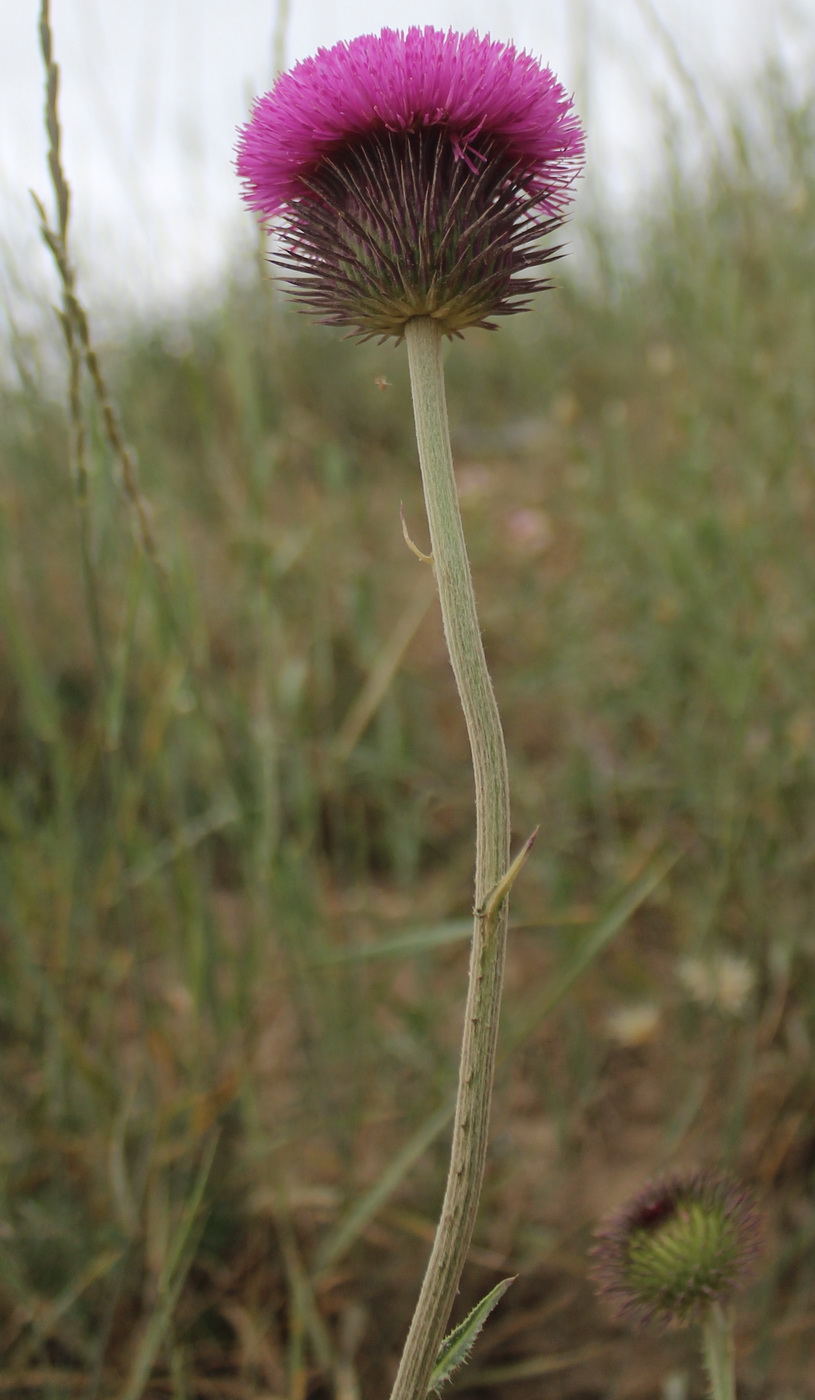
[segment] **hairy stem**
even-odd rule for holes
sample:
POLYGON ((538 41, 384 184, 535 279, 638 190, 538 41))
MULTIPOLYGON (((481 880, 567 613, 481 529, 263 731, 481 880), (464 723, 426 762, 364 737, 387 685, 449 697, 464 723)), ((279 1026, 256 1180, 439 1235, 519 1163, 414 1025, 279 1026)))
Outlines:
POLYGON ((477 829, 474 926, 449 1175, 436 1237, 392 1393, 392 1400, 424 1400, 435 1359, 447 1324, 474 1228, 485 1166, 507 926, 507 902, 503 894, 498 904, 488 898, 507 872, 509 861, 509 786, 503 733, 482 645, 452 463, 441 356, 441 331, 430 317, 417 317, 407 323, 406 335, 418 446, 435 571, 447 645, 466 721, 474 767, 477 829))
POLYGON ((703 1322, 703 1349, 710 1385, 711 1400, 736 1400, 734 1350, 732 1324, 728 1315, 719 1304, 714 1303, 710 1308, 703 1322))

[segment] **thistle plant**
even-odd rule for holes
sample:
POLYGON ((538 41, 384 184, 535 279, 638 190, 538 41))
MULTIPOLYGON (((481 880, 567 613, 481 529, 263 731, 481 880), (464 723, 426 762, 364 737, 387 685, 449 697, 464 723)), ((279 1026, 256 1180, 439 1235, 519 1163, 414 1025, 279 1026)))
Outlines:
MULTIPOLYGON (((560 251, 540 241, 561 225, 583 160, 583 133, 568 96, 551 71, 523 52, 472 32, 464 35, 427 28, 358 37, 300 62, 259 99, 237 142, 237 167, 248 206, 276 228, 278 264, 299 307, 359 338, 406 340, 420 465, 445 638, 468 730, 475 779, 476 841, 474 924, 450 1168, 437 1234, 393 1390, 393 1400, 421 1400, 447 1373, 439 1352, 473 1230, 484 1172, 504 963, 509 891, 531 844, 531 838, 510 865, 509 783, 503 734, 481 639, 453 469, 443 380, 442 339, 527 308, 532 294, 550 285, 537 271, 560 251)), ((447 1351, 460 1360, 468 1340, 456 1329, 447 1351)), ((476 1311, 478 1327, 500 1293, 496 1290, 476 1311)))
POLYGON ((700 1323, 712 1400, 735 1400, 735 1360, 730 1300, 749 1278, 760 1249, 761 1219, 746 1190, 730 1177, 712 1170, 671 1174, 649 1184, 597 1230, 593 1270, 600 1292, 609 1299, 617 1313, 640 1327, 653 1323, 663 1327, 700 1323))

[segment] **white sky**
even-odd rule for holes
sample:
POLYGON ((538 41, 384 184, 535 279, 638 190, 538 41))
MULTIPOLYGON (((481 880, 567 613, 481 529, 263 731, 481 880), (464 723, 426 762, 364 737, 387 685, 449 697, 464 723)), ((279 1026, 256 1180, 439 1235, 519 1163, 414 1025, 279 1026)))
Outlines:
MULTIPOLYGON (((51 0, 57 61, 61 64, 65 165, 74 193, 74 234, 86 293, 105 302, 148 308, 212 285, 237 245, 251 246, 252 218, 242 212, 231 162, 236 125, 246 118, 251 95, 270 86, 277 11, 275 0, 51 0)), ((749 76, 779 52, 804 74, 815 56, 815 0, 542 0, 380 0, 376 8, 359 0, 322 0, 318 6, 293 0, 284 46, 287 65, 318 47, 387 25, 400 28, 416 23, 488 31, 542 57, 576 95, 588 128, 589 175, 623 203, 646 187, 658 157, 658 103, 667 93, 679 120, 694 130, 693 104, 658 29, 660 20, 708 107, 715 112, 728 88, 748 89, 749 76)), ((3 39, 0 45, 0 297, 11 288, 15 303, 29 289, 54 296, 54 277, 39 249, 29 187, 50 200, 42 125, 42 73, 37 44, 38 0, 3 0, 3 39)))

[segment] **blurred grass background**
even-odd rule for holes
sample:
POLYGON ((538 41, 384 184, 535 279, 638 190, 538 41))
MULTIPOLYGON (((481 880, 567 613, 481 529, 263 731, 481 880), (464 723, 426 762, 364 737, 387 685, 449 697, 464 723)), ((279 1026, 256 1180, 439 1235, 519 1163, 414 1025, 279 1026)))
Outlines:
MULTIPOLYGON (((467 960, 473 828, 468 752, 427 571, 404 547, 398 505, 420 546, 425 535, 403 352, 350 344, 298 319, 249 265, 214 305, 171 325, 125 327, 100 353, 150 514, 138 521, 128 471, 86 374, 69 409, 51 347, 11 332, 1 401, 0 933, 0 1393, 56 1397, 367 1397, 388 1386, 423 1268, 441 1192, 467 960)), ((458 472, 486 644, 508 737, 517 843, 542 824, 514 904, 491 1164, 477 1239, 462 1287, 462 1310, 508 1272, 521 1275, 483 1337, 459 1388, 525 1400, 695 1399, 705 1393, 693 1336, 638 1340, 605 1317, 586 1278, 586 1252, 597 1217, 668 1162, 723 1162, 753 1183, 769 1214, 766 1263, 739 1316, 744 1400, 813 1397, 815 1189, 813 856, 815 852, 815 482, 813 475, 815 112, 773 72, 703 172, 672 162, 635 230, 583 211, 584 256, 530 314, 450 348, 447 371, 458 472)))

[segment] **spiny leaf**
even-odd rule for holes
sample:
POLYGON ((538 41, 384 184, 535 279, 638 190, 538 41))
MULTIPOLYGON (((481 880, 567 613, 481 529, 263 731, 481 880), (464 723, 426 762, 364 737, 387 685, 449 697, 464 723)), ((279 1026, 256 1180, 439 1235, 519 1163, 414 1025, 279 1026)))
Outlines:
POLYGON ((429 1387, 430 1391, 437 1391, 456 1369, 464 1363, 488 1316, 514 1281, 516 1276, 502 1281, 482 1299, 468 1315, 442 1342, 431 1377, 429 1387))

